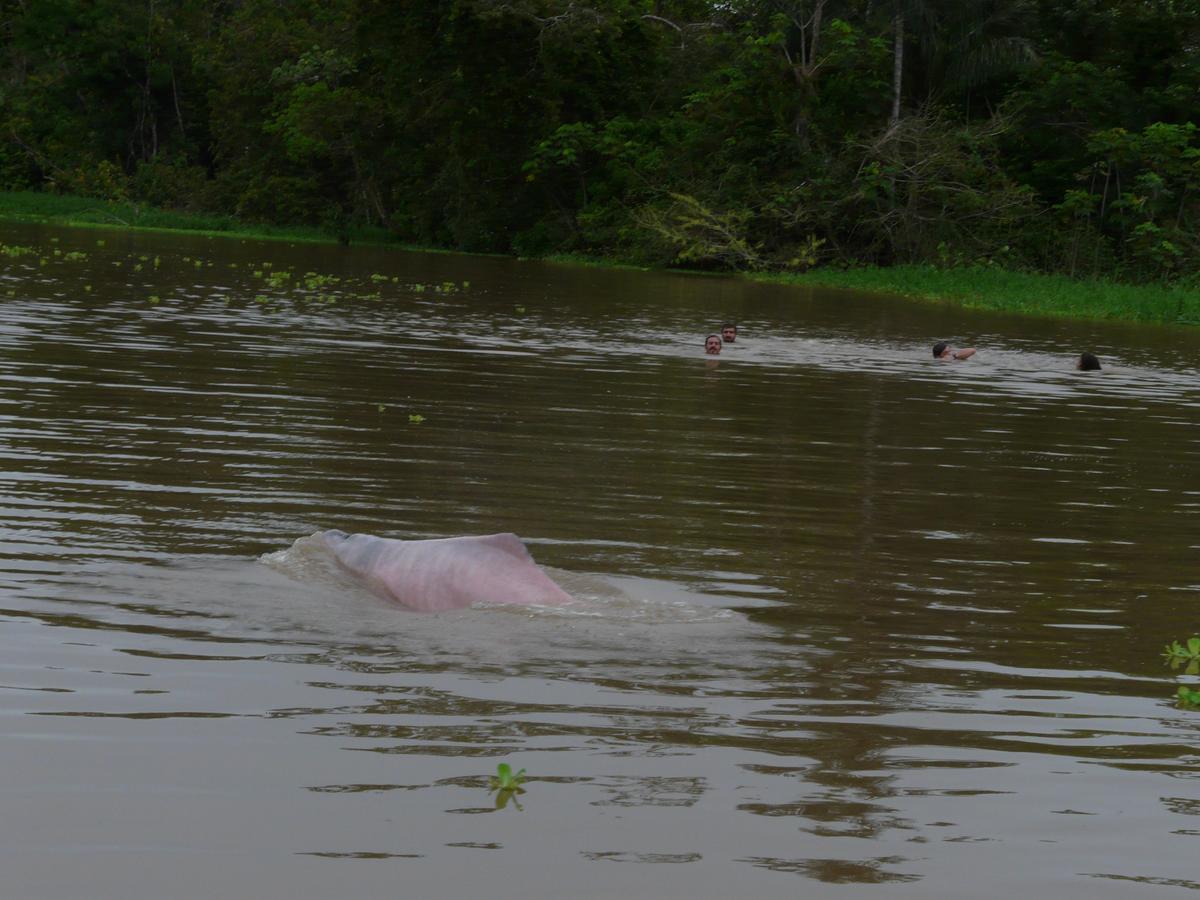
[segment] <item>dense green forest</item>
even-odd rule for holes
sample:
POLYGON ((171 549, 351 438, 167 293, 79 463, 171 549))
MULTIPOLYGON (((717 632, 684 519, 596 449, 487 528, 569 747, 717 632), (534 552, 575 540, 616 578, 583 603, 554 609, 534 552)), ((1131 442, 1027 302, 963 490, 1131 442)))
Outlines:
POLYGON ((201 212, 229 212, 248 222, 313 223, 341 230, 364 224, 384 226, 400 240, 447 247, 536 255, 571 252, 716 268, 802 270, 817 265, 897 264, 978 265, 1134 280, 1200 278, 1200 0, 427 0, 0 0, 0 189, 57 191, 201 212))

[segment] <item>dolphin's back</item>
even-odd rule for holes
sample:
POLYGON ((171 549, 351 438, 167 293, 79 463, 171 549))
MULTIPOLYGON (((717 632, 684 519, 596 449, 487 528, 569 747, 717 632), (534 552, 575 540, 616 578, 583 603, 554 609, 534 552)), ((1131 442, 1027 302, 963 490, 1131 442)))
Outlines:
POLYGON ((435 611, 466 607, 478 602, 554 605, 570 602, 571 598, 538 567, 522 541, 512 533, 428 540, 405 541, 331 530, 321 533, 321 538, 340 566, 361 579, 371 589, 412 609, 435 611))

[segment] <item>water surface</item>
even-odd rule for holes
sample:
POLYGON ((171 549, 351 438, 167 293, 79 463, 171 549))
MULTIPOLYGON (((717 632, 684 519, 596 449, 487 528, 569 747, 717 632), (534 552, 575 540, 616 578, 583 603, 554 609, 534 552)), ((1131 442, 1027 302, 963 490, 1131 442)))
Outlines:
POLYGON ((950 307, 709 277, 579 268, 491 258, 1 225, 0 243, 34 251, 0 259, 0 671, 6 892, 16 897, 851 897, 1166 896, 1200 889, 1195 862, 1200 826, 1200 715, 1173 708, 1174 677, 1157 658, 1163 643, 1194 632, 1200 580, 1200 384, 1194 331, 969 314, 950 307), (327 527, 407 539, 514 531, 579 604, 564 610, 485 608, 434 616, 405 613, 338 575, 303 540, 327 527), (525 794, 498 810, 486 778, 503 761, 528 771, 525 794), (740 339, 716 361, 702 356, 703 337, 729 318, 740 323, 740 339), (935 363, 928 348, 938 338, 981 349, 966 363, 935 363), (1101 374, 1071 370, 1084 348, 1105 360, 1101 374))

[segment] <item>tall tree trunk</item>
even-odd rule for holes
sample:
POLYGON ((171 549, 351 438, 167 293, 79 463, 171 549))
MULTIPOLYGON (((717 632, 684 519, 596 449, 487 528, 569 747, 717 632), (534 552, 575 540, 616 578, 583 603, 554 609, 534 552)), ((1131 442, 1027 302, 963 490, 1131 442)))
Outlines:
POLYGON ((889 123, 889 127, 893 127, 899 122, 902 90, 902 79, 904 55, 904 16, 899 0, 897 0, 894 21, 894 53, 892 109, 889 123))

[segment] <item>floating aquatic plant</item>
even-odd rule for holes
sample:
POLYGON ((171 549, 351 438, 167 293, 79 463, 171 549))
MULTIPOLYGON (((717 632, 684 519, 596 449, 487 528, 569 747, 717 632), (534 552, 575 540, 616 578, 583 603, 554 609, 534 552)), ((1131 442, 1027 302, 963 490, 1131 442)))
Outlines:
POLYGON ((1180 685, 1177 691, 1177 697, 1180 703, 1189 708, 1200 708, 1200 691, 1186 685, 1180 685))
MULTIPOLYGON (((1162 656, 1173 670, 1183 668, 1184 674, 1191 675, 1200 674, 1200 636, 1193 636, 1184 642, 1174 641, 1165 646, 1162 656)), ((1188 708, 1200 708, 1200 690, 1196 686, 1180 685, 1177 689, 1176 696, 1179 703, 1188 708)))
POLYGON ((507 763, 500 763, 497 767, 497 773, 489 778, 489 792, 496 792, 496 810, 505 809, 510 799, 518 810, 523 810, 516 797, 524 792, 525 770, 521 769, 515 773, 507 763))
POLYGON ((525 768, 514 773, 508 763, 500 763, 497 767, 497 774, 489 778, 489 789, 493 791, 523 791, 522 785, 525 780, 525 768))
POLYGON ((1193 636, 1182 644, 1178 641, 1173 641, 1164 647, 1163 656, 1174 670, 1184 666, 1186 674, 1193 675, 1200 673, 1200 636, 1193 636))
POLYGON ((425 417, 419 414, 411 414, 407 417, 410 424, 419 424, 425 421, 425 417))

